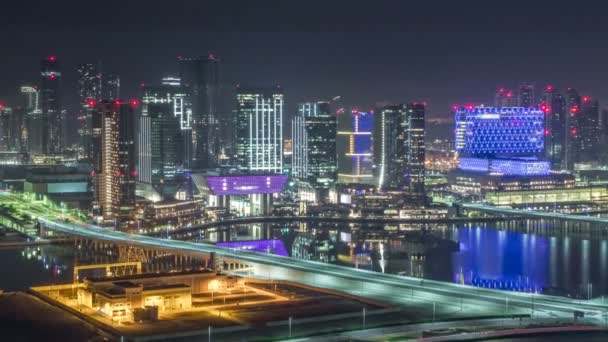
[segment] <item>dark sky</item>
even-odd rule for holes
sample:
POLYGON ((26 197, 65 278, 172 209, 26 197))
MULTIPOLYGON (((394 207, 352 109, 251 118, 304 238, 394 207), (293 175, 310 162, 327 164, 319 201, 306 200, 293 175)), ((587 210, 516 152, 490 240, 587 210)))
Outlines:
POLYGON ((40 58, 53 54, 62 60, 65 76, 63 85, 67 103, 75 98, 75 68, 78 63, 102 61, 104 71, 121 75, 124 97, 134 97, 141 82, 153 83, 164 75, 174 73, 177 56, 201 55, 213 52, 222 58, 223 84, 228 91, 235 83, 284 85, 290 110, 298 102, 342 95, 346 104, 364 108, 380 101, 427 101, 431 117, 447 117, 452 104, 490 102, 495 88, 502 86, 515 88, 521 81, 529 81, 539 86, 550 84, 563 88, 574 87, 608 105, 608 10, 590 2, 535 1, 533 5, 515 2, 425 1, 413 6, 410 1, 295 1, 157 1, 56 1, 3 2, 0 37, 3 58, 0 64, 0 100, 9 103, 14 100, 18 85, 25 82, 37 82, 40 58))

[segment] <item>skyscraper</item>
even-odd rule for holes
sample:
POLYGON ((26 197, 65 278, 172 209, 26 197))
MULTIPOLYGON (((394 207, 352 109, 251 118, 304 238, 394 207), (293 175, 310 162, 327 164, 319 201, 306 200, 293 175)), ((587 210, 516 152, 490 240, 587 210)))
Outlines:
POLYGON ((283 91, 279 86, 273 87, 246 87, 238 86, 236 96, 237 100, 236 107, 236 134, 237 160, 239 168, 251 171, 262 171, 279 173, 283 172, 283 136, 282 131, 284 96, 283 91))
POLYGON ((518 107, 535 107, 537 104, 535 97, 534 89, 534 85, 526 83, 522 83, 519 87, 518 94, 518 107))
POLYGON ((120 79, 119 75, 111 74, 102 74, 102 79, 101 98, 106 101, 112 101, 120 99, 120 79))
POLYGON ((80 139, 80 143, 83 150, 82 159, 89 160, 92 158, 91 130, 92 132, 92 111, 95 103, 101 101, 102 77, 100 72, 95 64, 88 63, 82 64, 77 68, 78 76, 78 91, 80 108, 79 109, 78 118, 79 126, 78 131, 80 139))
POLYGON ((401 187, 403 180, 403 173, 405 158, 405 140, 404 123, 402 124, 406 116, 406 109, 404 105, 390 105, 382 108, 374 117, 374 135, 373 139, 374 147, 374 158, 376 177, 378 181, 378 188, 381 189, 391 188, 395 189, 401 187))
POLYGON ((135 206, 135 181, 137 173, 135 167, 135 119, 132 106, 138 103, 129 103, 123 104, 118 100, 110 102, 106 101, 96 104, 93 116, 93 167, 95 200, 94 211, 103 222, 108 223, 114 222, 116 228, 120 226, 124 227, 132 217, 135 206))
POLYGON ((330 104, 326 102, 313 102, 298 104, 298 111, 295 116, 292 123, 293 154, 292 171, 294 177, 302 181, 308 182, 316 189, 328 189, 336 180, 337 163, 336 152, 336 136, 337 120, 330 110, 330 104))
POLYGON ((412 195, 424 197, 425 192, 424 188, 425 172, 425 104, 421 103, 412 103, 407 105, 405 119, 403 123, 405 136, 404 142, 405 150, 405 158, 404 179, 403 188, 412 195))
POLYGON ((44 153, 42 143, 43 127, 42 112, 40 106, 40 93, 36 87, 30 86, 22 86, 20 89, 22 100, 22 105, 24 116, 24 128, 21 135, 22 145, 30 155, 38 155, 44 153))
POLYGON ((565 168, 566 139, 567 121, 566 123, 567 113, 567 106, 565 97, 554 87, 548 84, 544 90, 541 99, 540 109, 545 113, 544 117, 545 153, 545 158, 550 161, 552 168, 559 169, 565 168))
POLYGON ((347 184, 352 183, 374 184, 374 179, 373 170, 372 139, 374 116, 374 111, 364 112, 354 109, 350 114, 342 113, 338 114, 338 127, 337 140, 338 162, 338 182, 347 184))
POLYGON ((581 114, 578 118, 578 125, 580 132, 579 146, 580 156, 580 161, 586 162, 598 160, 598 151, 601 140, 600 114, 598 101, 588 96, 583 96, 581 106, 581 114))
POLYGON ((220 97, 220 77, 219 73, 220 59, 212 54, 205 57, 184 58, 180 57, 178 61, 179 74, 182 84, 188 91, 192 99, 193 110, 192 119, 192 138, 193 145, 192 149, 193 153, 192 159, 193 167, 202 169, 211 167, 216 165, 220 150, 221 141, 218 120, 218 112, 220 97))
POLYGON ((145 86, 142 101, 142 111, 139 119, 138 140, 138 166, 139 174, 138 179, 143 182, 152 184, 162 194, 166 185, 171 185, 180 170, 189 167, 191 139, 191 122, 192 108, 189 95, 181 85, 179 78, 165 77, 160 85, 145 86))
POLYGON ((564 155, 564 161, 562 167, 568 170, 574 170, 574 164, 580 161, 580 143, 581 137, 579 123, 581 123, 581 97, 574 88, 568 88, 566 96, 567 104, 567 112, 565 124, 567 130, 564 132, 565 140, 565 145, 566 149, 564 155))
POLYGON ((11 139, 11 118, 13 115, 12 109, 0 104, 0 152, 6 152, 12 150, 11 139))
POLYGON ((62 75, 60 69, 59 62, 55 56, 51 56, 42 60, 41 67, 41 77, 40 98, 42 114, 42 134, 41 138, 42 150, 43 154, 61 154, 63 151, 63 129, 66 122, 62 116, 62 110, 60 102, 60 80, 62 75))
POLYGON ((496 90, 494 102, 494 106, 497 107, 511 107, 516 105, 517 101, 517 99, 511 90, 507 89, 501 87, 496 90))

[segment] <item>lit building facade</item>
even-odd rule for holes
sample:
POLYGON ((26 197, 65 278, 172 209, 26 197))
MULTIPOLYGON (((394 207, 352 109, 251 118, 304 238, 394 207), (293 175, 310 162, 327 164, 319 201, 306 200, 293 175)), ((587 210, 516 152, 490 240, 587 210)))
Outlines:
POLYGON ((405 163, 403 189, 407 191, 410 195, 424 197, 425 165, 425 112, 426 106, 422 103, 414 103, 406 105, 405 119, 403 123, 405 137, 403 138, 405 150, 405 163))
POLYGON ((365 112, 357 110, 352 110, 351 114, 342 113, 338 114, 337 150, 339 155, 338 160, 338 183, 355 183, 374 184, 373 163, 373 156, 372 152, 373 146, 372 140, 374 117, 373 111, 365 112))
POLYGON ((42 143, 42 134, 43 126, 42 113, 40 105, 40 92, 35 86, 22 86, 20 89, 22 99, 24 119, 24 126, 21 133, 21 138, 22 144, 25 148, 28 154, 38 155, 43 154, 42 143))
POLYGON ((452 191, 459 194, 483 196, 486 192, 555 189, 575 187, 574 176, 567 174, 551 172, 551 163, 543 158, 545 130, 543 125, 545 112, 541 108, 507 107, 498 108, 484 107, 468 107, 456 109, 456 150, 460 154, 459 169, 450 173, 449 180, 452 191))
POLYGON ((87 63, 79 66, 77 70, 78 74, 78 91, 80 108, 79 109, 78 118, 79 124, 78 131, 83 152, 81 159, 86 160, 91 160, 92 156, 92 145, 91 141, 92 123, 92 112, 96 102, 101 101, 101 94, 102 80, 101 73, 95 64, 87 63))
POLYGON ((337 169, 336 140, 337 118, 331 113, 329 102, 300 103, 297 113, 292 122, 293 153, 292 164, 292 175, 299 180, 309 182, 315 189, 327 189, 335 182, 337 169))
POLYGON ((135 167, 135 116, 133 112, 133 107, 137 103, 121 103, 118 99, 112 102, 106 101, 97 104, 93 116, 93 168, 95 201, 94 206, 94 212, 103 222, 124 225, 131 219, 135 208, 135 182, 137 174, 135 167))
POLYGON ((179 78, 164 78, 162 85, 144 86, 142 101, 142 108, 138 123, 138 181, 151 184, 162 193, 164 185, 171 185, 180 171, 189 168, 191 159, 192 121, 192 107, 189 95, 181 85, 179 78))
POLYGON ((402 185, 402 177, 405 159, 403 148, 398 148, 405 145, 405 135, 402 129, 401 123, 405 115, 405 106, 401 105, 390 105, 382 108, 374 117, 374 135, 373 139, 374 147, 374 157, 376 177, 378 181, 378 189, 397 188, 402 185))
POLYGON ((54 56, 49 56, 42 61, 41 66, 41 76, 40 97, 42 121, 41 138, 41 147, 37 149, 42 151, 43 154, 61 154, 63 151, 63 138, 64 125, 67 123, 64 119, 60 99, 60 82, 62 75, 58 59, 54 56))
POLYGON ((238 86, 237 91, 236 127, 237 157, 238 167, 244 170, 277 173, 283 173, 283 134, 282 130, 284 99, 283 90, 279 87, 266 88, 248 87, 238 86))

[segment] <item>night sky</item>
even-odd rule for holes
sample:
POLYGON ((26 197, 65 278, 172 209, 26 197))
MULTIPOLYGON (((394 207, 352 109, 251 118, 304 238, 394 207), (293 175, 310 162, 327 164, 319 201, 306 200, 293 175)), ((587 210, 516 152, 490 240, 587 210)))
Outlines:
POLYGON ((0 38, 3 43, 0 67, 0 100, 10 105, 21 83, 37 83, 40 59, 52 54, 63 60, 64 75, 63 90, 66 103, 74 105, 76 100, 76 67, 79 63, 103 61, 103 72, 120 74, 122 81, 122 97, 136 97, 139 83, 156 83, 163 75, 176 74, 176 56, 202 55, 213 52, 222 59, 223 86, 229 95, 236 83, 257 84, 280 84, 284 86, 289 110, 293 111, 297 102, 342 96, 346 105, 367 108, 378 102, 427 101, 430 117, 447 117, 452 104, 492 103, 494 89, 501 86, 515 89, 520 82, 528 81, 540 86, 551 84, 560 88, 575 87, 583 94, 598 98, 601 106, 608 106, 608 11, 604 8, 583 6, 581 2, 539 1, 535 8, 512 2, 491 6, 484 2, 450 1, 448 6, 438 1, 413 6, 403 1, 217 1, 213 3, 202 1, 58 1, 28 1, 3 3, 0 38))

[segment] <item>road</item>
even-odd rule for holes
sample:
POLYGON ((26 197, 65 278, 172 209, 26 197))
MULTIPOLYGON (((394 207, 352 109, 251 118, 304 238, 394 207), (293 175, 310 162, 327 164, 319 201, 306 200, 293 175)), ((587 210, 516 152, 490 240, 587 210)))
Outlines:
POLYGON ((267 278, 287 280, 349 293, 401 306, 424 307, 428 316, 430 309, 436 306, 437 315, 453 314, 453 316, 518 314, 527 313, 538 316, 571 318, 575 309, 586 312, 586 316, 596 319, 598 323, 604 323, 603 313, 608 311, 608 306, 601 303, 528 293, 510 292, 435 281, 382 273, 323 263, 220 247, 213 245, 143 236, 108 230, 100 227, 67 222, 57 222, 40 217, 39 222, 49 229, 85 238, 137 245, 146 247, 207 254, 212 252, 219 256, 240 260, 252 264, 254 276, 261 278, 267 278))
POLYGON ((536 211, 532 210, 516 209, 479 204, 468 204, 466 203, 461 206, 466 209, 472 209, 492 213, 503 214, 507 214, 520 217, 540 218, 547 219, 555 219, 588 223, 599 223, 608 224, 608 217, 601 217, 578 215, 550 212, 536 211))

